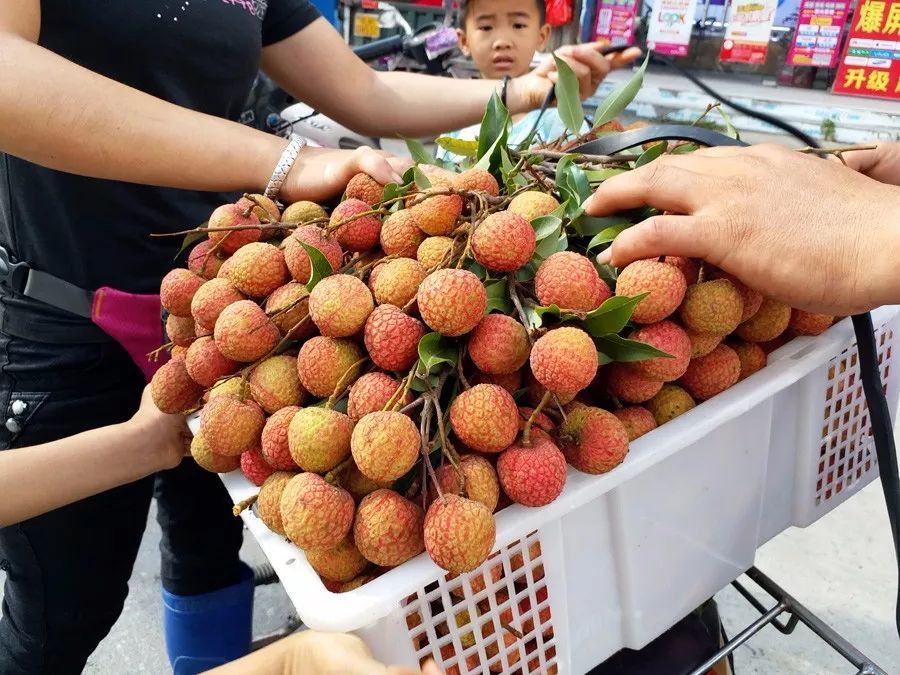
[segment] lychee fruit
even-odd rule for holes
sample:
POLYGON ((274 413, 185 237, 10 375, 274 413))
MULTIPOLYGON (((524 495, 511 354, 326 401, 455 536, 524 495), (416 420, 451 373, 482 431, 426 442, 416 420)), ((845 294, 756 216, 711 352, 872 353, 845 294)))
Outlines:
POLYGON ((408 370, 415 362, 418 357, 418 345, 425 332, 425 328, 421 322, 405 313, 394 305, 380 305, 370 314, 364 329, 364 342, 370 358, 378 367, 392 371, 408 370))
POLYGON ((285 531, 281 511, 281 499, 285 488, 291 479, 299 474, 287 471, 276 471, 266 479, 260 489, 256 504, 257 512, 260 518, 270 530, 285 537, 285 531))
POLYGON ((354 503, 349 493, 342 489, 329 484, 315 473, 301 473, 290 480, 284 489, 281 498, 281 516, 286 536, 296 545, 305 550, 333 549, 346 537, 353 523, 354 503))
POLYGON ((190 376, 198 384, 205 388, 211 387, 216 381, 225 376, 233 373, 238 369, 239 364, 223 356, 217 347, 213 339, 209 337, 200 337, 188 348, 185 360, 185 365, 190 376))
POLYGON ((217 346, 224 356, 238 362, 254 362, 275 348, 281 337, 277 327, 268 318, 262 309, 251 300, 242 300, 226 307, 220 314, 215 324, 214 337, 217 346))
POLYGON ((791 317, 791 309, 788 305, 771 299, 765 298, 756 314, 747 321, 739 325, 735 332, 741 339, 750 342, 768 342, 780 336, 788 327, 791 317))
POLYGON ((151 382, 151 394, 156 407, 162 412, 170 414, 183 413, 196 405, 203 392, 203 388, 191 378, 186 368, 184 360, 171 360, 160 368, 153 376, 151 382))
POLYGON ((391 490, 379 489, 364 497, 359 505, 353 527, 353 534, 356 545, 364 558, 377 565, 385 567, 394 567, 416 556, 424 550, 423 533, 424 515, 421 507, 391 490))
POLYGON ((493 516, 486 506, 478 502, 455 495, 446 495, 432 503, 425 516, 424 525, 424 541, 425 547, 433 561, 444 570, 457 574, 474 570, 486 560, 494 545, 496 530, 493 516))
POLYGON ((789 323, 789 328, 799 335, 812 336, 819 335, 829 328, 834 321, 834 316, 824 314, 812 313, 797 309, 793 309, 789 323))
POLYGON ((193 247, 188 257, 188 269, 195 274, 205 279, 210 280, 216 277, 224 259, 220 257, 212 250, 213 244, 210 240, 204 239, 193 247))
POLYGON ((191 271, 181 268, 176 268, 167 273, 163 279, 160 288, 160 300, 163 307, 173 316, 191 318, 191 303, 195 293, 204 283, 204 279, 191 271))
POLYGON ((500 386, 511 394, 514 394, 522 388, 522 371, 520 370, 507 374, 500 375, 498 374, 489 374, 482 371, 477 371, 468 379, 472 385, 483 384, 494 384, 500 386))
POLYGON ((313 321, 324 336, 338 338, 354 335, 361 330, 374 307, 372 294, 361 280, 351 275, 340 274, 327 277, 321 280, 310 293, 309 302, 309 310, 313 321))
POLYGON ((381 247, 385 254, 409 258, 416 258, 418 248, 426 237, 414 219, 410 210, 405 209, 389 214, 384 220, 380 234, 381 247))
MULTIPOLYGON (((435 476, 443 494, 464 495, 485 505, 491 512, 495 511, 499 498, 499 484, 497 474, 490 461, 480 455, 461 455, 459 464, 462 477, 452 464, 445 464, 435 470, 435 476)), ((439 496, 432 485, 429 496, 431 502, 439 496)))
POLYGON ((251 448, 259 447, 261 435, 266 419, 260 407, 254 401, 244 401, 232 396, 217 396, 209 401, 202 409, 200 415, 200 429, 211 451, 221 455, 236 456, 251 448))
POLYGON ((530 351, 527 331, 523 325, 509 316, 500 314, 489 314, 484 317, 470 334, 468 341, 468 353, 475 365, 484 373, 501 375, 516 372, 527 362, 530 351))
POLYGON ((282 215, 282 222, 292 224, 303 224, 315 220, 323 220, 327 218, 325 210, 319 205, 313 202, 307 201, 298 201, 286 207, 282 215))
POLYGON ((206 395, 206 402, 217 396, 224 395, 229 395, 241 398, 244 387, 244 380, 240 377, 230 377, 215 384, 206 395))
POLYGON ((418 459, 422 442, 418 429, 409 417, 398 412, 384 411, 376 411, 363 416, 353 429, 350 444, 353 457, 357 466, 364 475, 376 482, 385 483, 396 480, 408 472, 418 459))
POLYGON ((434 187, 425 190, 426 197, 418 197, 418 202, 411 207, 412 216, 424 233, 433 236, 445 236, 453 231, 462 212, 463 200, 459 195, 434 195, 429 193, 442 189, 434 187))
POLYGON ((333 229, 335 238, 344 250, 359 252, 367 251, 377 245, 379 241, 381 226, 381 222, 377 215, 369 213, 373 208, 361 200, 355 199, 346 199, 333 210, 328 228, 333 229))
POLYGON ((599 474, 607 472, 619 465, 624 459, 628 451, 628 434, 622 422, 613 414, 603 409, 587 406, 580 406, 569 411, 560 428, 560 439, 565 457, 576 469, 589 474, 599 474))
POLYGON ((511 446, 501 454, 497 461, 497 473, 504 492, 516 503, 532 507, 543 506, 555 500, 561 493, 566 481, 566 460, 563 454, 546 434, 532 434, 530 446, 526 446, 521 442, 511 446))
POLYGON ((620 409, 613 412, 625 428, 629 442, 635 440, 656 428, 657 424, 653 415, 647 408, 640 406, 633 406, 620 409))
POLYGON ((564 326, 550 331, 538 339, 533 346, 530 357, 531 370, 538 382, 551 392, 558 394, 575 394, 589 385, 596 375, 598 368, 598 354, 593 341, 586 332, 578 328, 564 326))
POLYGON ((409 258, 399 258, 390 261, 381 266, 377 279, 373 285, 374 296, 378 304, 391 304, 401 308, 406 307, 416 296, 419 286, 427 274, 426 267, 416 260, 409 258))
MULTIPOLYGON (((540 404, 546 394, 547 390, 541 383, 537 381, 531 369, 529 368, 525 370, 526 378, 526 400, 531 406, 536 406, 540 404)), ((557 402, 561 405, 565 405, 572 401, 579 392, 553 392, 554 398, 550 398, 553 403, 557 402)))
POLYGON ((507 391, 497 385, 479 384, 459 394, 450 406, 450 421, 454 432, 461 442, 468 447, 482 452, 495 453, 502 451, 513 443, 519 429, 518 412, 515 401, 507 391))
POLYGON ((589 259, 577 253, 569 251, 561 251, 551 255, 540 264, 535 277, 535 290, 539 303, 544 306, 555 305, 562 309, 583 312, 589 312, 597 308, 606 300, 612 296, 612 292, 599 275, 596 269, 589 259))
POLYGON ((166 324, 166 332, 171 342, 177 346, 188 347, 192 344, 196 337, 196 325, 192 318, 179 317, 171 314, 167 317, 166 324))
MULTIPOLYGON (((556 426, 552 419, 543 412, 538 412, 532 423, 532 430, 541 430, 549 434, 555 432, 556 426)), ((526 425, 534 412, 534 408, 519 406, 520 431, 524 431, 526 425)))
POLYGON ((373 372, 362 375, 354 384, 349 391, 347 413, 355 423, 368 413, 382 411, 387 403, 393 398, 400 408, 412 402, 412 393, 407 391, 401 400, 398 391, 403 386, 398 380, 385 373, 373 372))
POLYGON ((288 442, 291 455, 295 463, 303 470, 316 473, 324 473, 334 468, 350 455, 350 442, 353 424, 348 415, 323 407, 302 408, 294 414, 288 429, 288 442))
POLYGON ((526 221, 531 221, 538 217, 548 215, 554 212, 560 205, 558 201, 550 195, 546 193, 538 191, 526 191, 514 197, 511 201, 507 210, 522 216, 526 221))
POLYGON ((472 251, 477 262, 487 269, 496 272, 511 272, 519 269, 529 262, 535 251, 536 242, 534 230, 528 221, 513 212, 506 211, 489 215, 476 228, 471 239, 472 251))
POLYGON ((196 292, 191 303, 191 313, 196 323, 207 328, 214 327, 219 315, 227 306, 246 299, 232 284, 228 279, 220 278, 215 278, 204 283, 196 292))
POLYGON ((649 400, 659 392, 663 385, 662 381, 654 378, 648 377, 631 363, 614 363, 604 368, 607 377, 606 382, 609 393, 623 403, 642 403, 649 400))
MULTIPOLYGON (((250 207, 252 212, 261 222, 279 222, 281 214, 279 208, 273 200, 261 194, 251 194, 238 200, 235 204, 244 209, 250 207)), ((271 238, 276 231, 271 229, 262 228, 261 239, 271 238)))
POLYGON ((359 502, 364 497, 379 489, 389 487, 389 484, 384 484, 376 482, 363 475, 355 464, 351 462, 349 467, 341 474, 340 484, 345 489, 353 496, 355 501, 359 502))
POLYGON ((719 335, 694 333, 693 331, 685 330, 691 343, 691 358, 697 358, 708 354, 720 344, 723 338, 719 335))
POLYGON ((742 323, 752 317, 760 308, 763 298, 762 294, 750 288, 745 284, 738 280, 735 276, 714 267, 707 266, 705 273, 707 279, 724 279, 730 281, 738 291, 742 299, 743 310, 740 321, 742 323))
POLYGON ((191 454, 195 462, 202 468, 207 471, 215 473, 228 473, 241 467, 241 456, 230 456, 218 455, 212 452, 203 437, 202 433, 196 433, 192 439, 190 448, 191 454))
POLYGON ((249 375, 248 380, 251 394, 253 398, 267 413, 272 414, 279 410, 288 406, 301 406, 306 393, 299 381, 296 365, 296 358, 283 354, 270 357, 257 364, 249 375))
POLYGON ((299 352, 297 362, 298 375, 302 386, 313 395, 320 398, 331 397, 338 385, 348 386, 354 382, 359 373, 360 364, 358 363, 363 357, 362 350, 351 340, 316 336, 304 343, 299 352))
POLYGON ((688 285, 697 284, 699 277, 700 265, 696 260, 689 258, 677 256, 666 256, 664 262, 678 268, 683 274, 688 285))
POLYGON ((288 406, 273 413, 266 421, 261 436, 260 450, 267 463, 277 470, 288 471, 297 471, 299 468, 291 455, 288 437, 290 424, 295 414, 301 409, 297 406, 288 406))
POLYGON ((680 311, 680 316, 686 327, 696 333, 723 336, 733 332, 740 322, 744 309, 741 294, 733 283, 725 278, 706 281, 688 287, 680 311))
POLYGON ((289 276, 283 252, 271 244, 260 242, 253 242, 242 247, 231 257, 229 279, 236 289, 248 296, 259 298, 266 297, 289 280, 289 276))
POLYGON ((450 261, 454 246, 454 241, 449 237, 443 236, 425 237, 418 247, 415 258, 429 269, 435 269, 439 265, 446 264, 450 261))
POLYGON ((243 452, 240 456, 240 467, 245 477, 256 486, 261 486, 270 475, 276 470, 268 464, 258 448, 251 448, 243 452))
POLYGON ((334 272, 340 269, 343 256, 343 251, 339 243, 330 237, 326 236, 322 228, 311 225, 305 225, 297 228, 292 235, 284 240, 284 250, 285 262, 291 275, 295 281, 305 284, 309 282, 312 268, 308 254, 302 243, 316 249, 323 254, 334 272))
POLYGON ((694 399, 705 400, 710 398, 734 385, 740 378, 741 366, 740 359, 733 349, 725 344, 721 344, 708 355, 692 360, 686 372, 678 382, 694 399))
POLYGON ((347 185, 344 196, 348 199, 355 199, 361 201, 370 206, 382 201, 384 189, 384 186, 379 183, 369 175, 364 173, 358 173, 351 178, 347 185))
POLYGON ((424 322, 433 330, 445 336, 455 337, 470 332, 484 316, 487 304, 487 297, 485 289, 478 277, 470 271, 459 269, 442 269, 434 272, 425 278, 420 285, 417 295, 418 308, 424 322))
POLYGON ((320 577, 330 581, 349 582, 363 572, 369 563, 362 555, 355 544, 352 532, 340 542, 335 548, 309 551, 306 555, 307 560, 320 577))
POLYGON ((452 187, 457 190, 463 191, 484 192, 494 197, 499 196, 499 186, 497 180, 489 171, 479 168, 471 168, 460 173, 454 176, 452 183, 452 187))
POLYGON ((671 315, 679 306, 684 298, 687 285, 684 277, 679 268, 656 260, 639 260, 628 265, 619 273, 616 284, 616 295, 632 297, 647 293, 648 295, 637 304, 630 319, 638 323, 656 323, 671 315))
POLYGON ((695 407, 696 403, 687 391, 676 385, 667 383, 662 388, 660 392, 644 405, 652 413, 658 425, 663 425, 695 407))
POLYGON ((309 315, 309 294, 305 285, 298 282, 289 282, 274 291, 268 298, 265 304, 266 314, 284 337, 295 340, 303 340, 315 333, 316 328, 309 315))
POLYGON ((728 345, 734 350, 738 357, 740 362, 740 372, 739 381, 746 378, 765 367, 767 360, 767 355, 763 348, 757 343, 741 342, 735 342, 728 345))
POLYGON ((684 329, 671 321, 664 320, 658 323, 642 326, 631 334, 630 339, 647 344, 669 355, 638 361, 633 364, 635 368, 647 377, 666 382, 675 380, 682 376, 687 369, 691 358, 691 342, 684 329))
POLYGON ((258 241, 261 236, 261 230, 251 226, 259 224, 259 219, 250 208, 236 204, 225 204, 215 209, 210 216, 207 226, 210 230, 208 237, 217 250, 230 255, 246 244, 258 241))
POLYGON ((175 345, 170 349, 170 358, 173 360, 183 360, 186 358, 187 348, 183 346, 175 345))

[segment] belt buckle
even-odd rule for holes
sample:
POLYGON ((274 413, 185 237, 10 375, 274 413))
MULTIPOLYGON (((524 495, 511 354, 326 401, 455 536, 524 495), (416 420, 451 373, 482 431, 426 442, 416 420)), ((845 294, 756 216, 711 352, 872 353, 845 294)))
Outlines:
POLYGON ((12 262, 9 253, 4 247, 0 246, 0 283, 17 292, 22 292, 28 277, 28 273, 30 269, 26 263, 22 262, 12 262))

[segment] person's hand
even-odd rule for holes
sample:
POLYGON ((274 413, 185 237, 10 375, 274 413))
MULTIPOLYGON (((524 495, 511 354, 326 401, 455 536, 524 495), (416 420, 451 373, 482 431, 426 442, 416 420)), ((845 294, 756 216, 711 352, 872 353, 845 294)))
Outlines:
POLYGON ((900 142, 879 143, 873 150, 856 150, 843 153, 844 160, 849 167, 862 173, 873 179, 883 183, 900 186, 900 142))
POLYGON ((441 671, 431 661, 421 669, 396 666, 386 666, 373 659, 370 650, 358 637, 348 634, 305 631, 286 639, 290 642, 289 660, 282 672, 292 675, 441 675, 441 671))
MULTIPOLYGON (((631 63, 641 54, 640 49, 634 47, 605 56, 599 52, 608 42, 594 42, 577 45, 567 45, 556 50, 555 54, 570 66, 578 79, 580 96, 583 100, 594 94, 602 81, 612 69, 622 67, 631 63)), ((538 109, 558 79, 556 64, 552 56, 547 56, 541 64, 531 72, 516 78, 512 81, 509 96, 511 101, 514 96, 523 110, 538 109)))
POLYGON ((307 147, 302 151, 288 175, 281 193, 285 201, 289 203, 301 200, 320 201, 340 194, 354 175, 361 172, 366 173, 380 183, 385 184, 402 182, 401 174, 413 163, 410 159, 395 157, 385 152, 366 147, 361 147, 354 150, 337 150, 307 147))
POLYGON ((670 255, 703 258, 768 296, 806 310, 842 316, 900 300, 896 254, 900 247, 900 188, 884 185, 835 163, 769 144, 747 148, 713 148, 683 155, 666 155, 653 162, 605 181, 585 205, 588 214, 602 216, 648 204, 664 212, 622 232, 599 260, 621 267, 635 260, 670 255))
POLYGON ((153 402, 149 384, 143 391, 140 408, 126 424, 134 433, 134 437, 138 451, 153 453, 160 471, 178 466, 186 454, 189 454, 192 435, 183 415, 162 413, 153 402))

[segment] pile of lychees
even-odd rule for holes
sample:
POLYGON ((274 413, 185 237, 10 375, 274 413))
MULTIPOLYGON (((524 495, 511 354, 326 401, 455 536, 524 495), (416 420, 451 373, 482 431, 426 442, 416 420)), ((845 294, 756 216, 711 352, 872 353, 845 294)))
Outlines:
POLYGON ((172 356, 152 380, 153 398, 162 412, 179 413, 200 408, 200 429, 191 446, 195 461, 212 472, 240 470, 261 489, 255 506, 266 525, 300 547, 330 590, 349 590, 425 551, 452 575, 476 569, 495 547, 494 512, 512 503, 538 508, 555 500, 564 488, 568 466, 589 474, 605 473, 623 461, 631 441, 731 386, 765 365, 767 351, 792 334, 819 334, 834 318, 807 314, 765 298, 719 270, 687 259, 643 260, 610 275, 588 254, 581 238, 559 236, 557 250, 540 249, 539 240, 551 217, 566 222, 551 184, 538 180, 503 191, 489 171, 475 167, 459 173, 421 164, 405 186, 382 186, 363 173, 354 177, 332 213, 311 202, 292 203, 283 210, 267 198, 251 194, 216 209, 201 232, 207 236, 190 251, 187 268, 170 271, 160 286, 172 356), (650 345, 642 357, 612 363, 598 346, 595 319, 630 298, 632 315, 615 328, 616 343, 650 345))

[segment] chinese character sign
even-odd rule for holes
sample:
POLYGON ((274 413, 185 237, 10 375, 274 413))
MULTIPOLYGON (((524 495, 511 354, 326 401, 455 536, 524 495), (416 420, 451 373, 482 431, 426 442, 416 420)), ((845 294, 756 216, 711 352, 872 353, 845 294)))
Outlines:
POLYGON ((761 64, 765 62, 778 0, 735 0, 731 7, 725 38, 720 54, 720 61, 743 62, 753 64, 761 64))
POLYGON ((650 16, 647 39, 647 48, 660 54, 679 56, 687 55, 696 8, 697 0, 655 0, 652 12, 650 16))
POLYGON ((633 41, 637 0, 600 0, 597 15, 595 34, 595 39, 606 39, 614 46, 625 45, 631 45, 633 41))
POLYGON ((900 100, 900 0, 859 0, 851 25, 846 47, 838 67, 833 89, 835 93, 866 96, 900 100))
POLYGON ((787 64, 793 66, 816 66, 832 68, 836 65, 840 40, 849 10, 849 0, 803 0, 799 12, 796 30, 788 56, 787 64))

